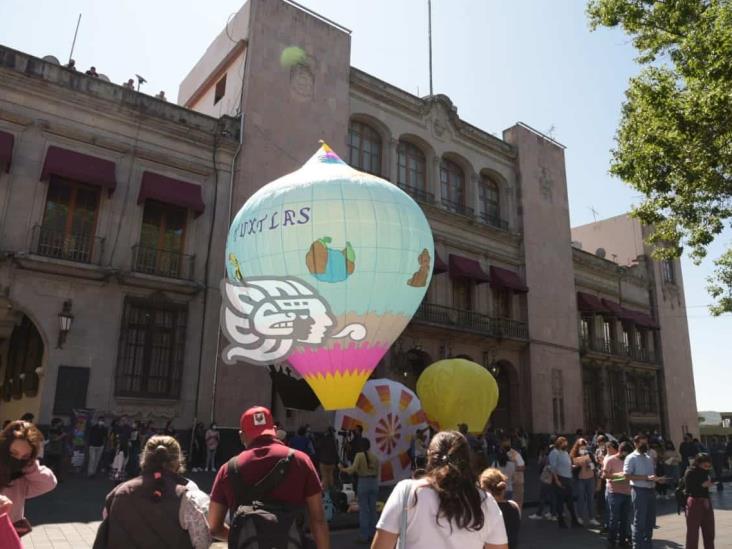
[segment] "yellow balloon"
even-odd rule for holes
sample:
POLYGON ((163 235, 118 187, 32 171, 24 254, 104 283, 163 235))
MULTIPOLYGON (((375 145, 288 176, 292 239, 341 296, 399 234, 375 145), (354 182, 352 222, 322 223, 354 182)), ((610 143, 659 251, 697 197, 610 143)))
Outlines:
POLYGON ((484 367, 468 360, 456 358, 442 360, 434 363, 424 370, 417 382, 416 390, 424 411, 431 422, 436 423, 441 430, 456 430, 459 424, 466 423, 471 434, 482 432, 498 402, 499 394, 498 386, 494 378, 484 367))

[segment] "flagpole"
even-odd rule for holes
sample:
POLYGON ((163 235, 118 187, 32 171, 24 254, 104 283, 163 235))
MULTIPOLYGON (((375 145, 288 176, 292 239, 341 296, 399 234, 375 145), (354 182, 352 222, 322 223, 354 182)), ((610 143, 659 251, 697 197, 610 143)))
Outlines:
POLYGON ((73 52, 74 50, 81 18, 82 14, 80 13, 78 18, 74 36, 69 57, 69 64, 71 61, 73 56, 73 52))
POLYGON ((433 80, 432 57, 432 19, 431 0, 428 0, 428 33, 429 55, 429 91, 431 97, 433 94, 433 80))

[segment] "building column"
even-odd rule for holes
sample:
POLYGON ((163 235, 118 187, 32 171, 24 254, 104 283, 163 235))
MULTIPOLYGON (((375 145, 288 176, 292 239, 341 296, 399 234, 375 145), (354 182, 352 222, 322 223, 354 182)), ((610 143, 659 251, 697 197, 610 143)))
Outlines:
POLYGON ((466 206, 473 209, 473 215, 477 216, 480 210, 479 205, 479 194, 478 189, 480 176, 474 171, 472 171, 469 176, 466 191, 466 206))
POLYGON ((433 192, 435 203, 439 205, 441 202, 441 198, 440 165, 440 157, 434 153, 431 158, 426 158, 426 166, 427 172, 426 177, 428 178, 427 187, 428 192, 433 192))
POLYGON ((388 171, 384 174, 384 178, 387 179, 396 185, 398 181, 398 139, 394 138, 390 138, 388 142, 389 144, 388 149, 389 153, 388 164, 388 171))
MULTIPOLYGON (((611 408, 612 405, 609 387, 609 378, 606 364, 601 364, 599 370, 599 388, 601 403, 600 407, 602 424, 605 429, 609 428, 609 423, 612 417, 611 408)), ((591 429, 594 429, 598 426, 590 426, 591 429)))

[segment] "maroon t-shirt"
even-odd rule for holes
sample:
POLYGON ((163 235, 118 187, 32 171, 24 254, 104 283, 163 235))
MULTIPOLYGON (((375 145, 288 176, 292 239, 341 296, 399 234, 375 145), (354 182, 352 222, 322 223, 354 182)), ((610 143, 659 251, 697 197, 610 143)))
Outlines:
MULTIPOLYGON (((320 493, 322 489, 318 475, 309 457, 302 452, 294 449, 294 455, 286 475, 281 483, 272 493, 269 499, 288 504, 297 505, 304 505, 307 498, 320 493)), ((237 463, 239 475, 247 485, 253 485, 267 475, 281 459, 286 457, 291 449, 273 436, 262 436, 254 440, 245 451, 239 454, 237 463)), ((213 485, 211 493, 211 501, 224 505, 230 510, 236 505, 234 492, 228 478, 228 463, 220 467, 213 485)))

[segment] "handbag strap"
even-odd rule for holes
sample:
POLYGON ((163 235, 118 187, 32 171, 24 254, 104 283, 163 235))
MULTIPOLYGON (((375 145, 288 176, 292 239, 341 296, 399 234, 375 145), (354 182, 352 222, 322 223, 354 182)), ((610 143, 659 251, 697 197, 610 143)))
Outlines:
POLYGON ((413 481, 406 481, 407 486, 402 496, 401 518, 398 542, 398 549, 406 549, 406 536, 408 517, 408 507, 412 492, 414 483, 413 481))

